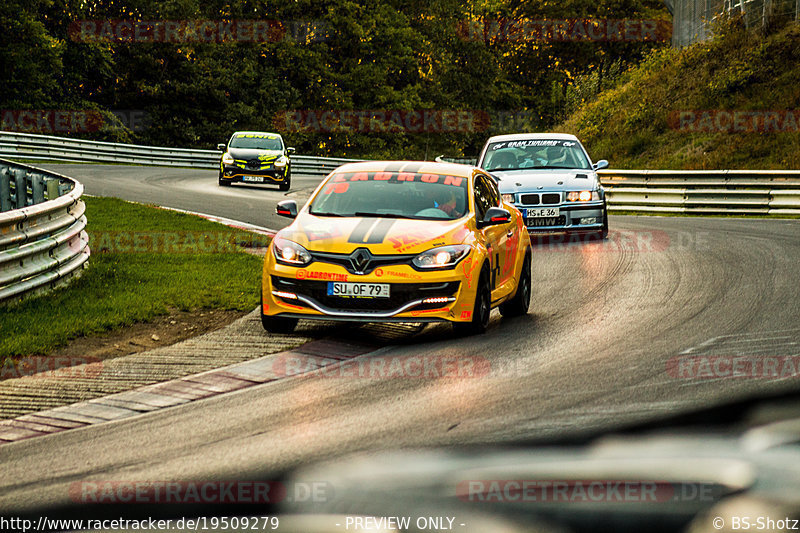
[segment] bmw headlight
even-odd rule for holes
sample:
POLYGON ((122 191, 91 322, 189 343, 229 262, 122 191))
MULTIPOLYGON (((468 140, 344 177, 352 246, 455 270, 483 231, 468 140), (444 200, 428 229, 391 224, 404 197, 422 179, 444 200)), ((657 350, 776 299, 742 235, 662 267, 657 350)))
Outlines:
POLYGON ((312 262, 311 254, 302 246, 292 241, 277 237, 273 239, 273 252, 277 261, 282 264, 293 266, 304 266, 312 262))
POLYGON ((288 158, 285 157, 287 156, 281 156, 275 161, 274 166, 278 168, 281 168, 285 166, 288 162, 288 158))
POLYGON ((505 202, 513 205, 515 202, 515 195, 513 194, 503 194, 501 199, 505 202))
POLYGON ((234 160, 233 156, 229 153, 226 152, 222 157, 222 163, 225 164, 232 165, 234 164, 234 160))
POLYGON ((567 200, 571 202, 582 201, 580 202, 593 201, 599 201, 600 199, 598 190, 590 191, 586 191, 572 191, 567 194, 567 200))
POLYGON ((434 248, 421 253, 412 260, 413 265, 418 268, 427 269, 441 269, 452 268, 468 255, 471 249, 470 245, 452 245, 434 248))

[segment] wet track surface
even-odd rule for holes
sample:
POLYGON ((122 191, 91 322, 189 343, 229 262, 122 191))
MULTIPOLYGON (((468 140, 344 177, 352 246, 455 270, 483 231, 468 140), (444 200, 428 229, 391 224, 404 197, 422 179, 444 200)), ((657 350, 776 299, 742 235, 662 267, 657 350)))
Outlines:
MULTIPOLYGON (((674 371, 682 356, 800 356, 800 271, 800 221, 708 218, 612 217, 609 243, 543 244, 534 249, 532 306, 528 316, 504 321, 495 310, 487 334, 459 340, 444 324, 390 336, 375 327, 327 326, 329 335, 369 340, 385 347, 369 358, 421 355, 485 360, 488 371, 457 378, 302 376, 129 419, 2 446, 4 476, 0 480, 0 508, 11 512, 70 501, 69 489, 72 482, 93 480, 268 479, 285 469, 354 452, 398 447, 508 442, 613 427, 770 392, 798 388, 798 375, 781 378, 698 377, 674 371)), ((228 217, 276 229, 286 223, 273 215, 275 204, 284 194, 266 187, 217 188, 215 172, 153 168, 55 165, 49 167, 82 180, 88 194, 109 195, 228 217)), ((310 190, 319 179, 295 178, 293 187, 310 190)))

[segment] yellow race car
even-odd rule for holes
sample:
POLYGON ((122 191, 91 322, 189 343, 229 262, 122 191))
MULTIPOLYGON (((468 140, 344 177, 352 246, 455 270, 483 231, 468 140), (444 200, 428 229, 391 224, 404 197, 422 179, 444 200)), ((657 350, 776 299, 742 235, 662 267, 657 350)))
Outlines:
POLYGON ((293 223, 276 234, 264 260, 261 305, 262 323, 267 332, 292 332, 299 319, 371 322, 451 322, 459 335, 481 333, 487 329, 491 308, 499 306, 504 317, 527 314, 531 292, 531 244, 520 211, 502 200, 495 180, 482 169, 462 165, 426 162, 363 162, 340 166, 321 183, 301 211, 292 199, 277 205, 277 214, 295 219, 293 223))

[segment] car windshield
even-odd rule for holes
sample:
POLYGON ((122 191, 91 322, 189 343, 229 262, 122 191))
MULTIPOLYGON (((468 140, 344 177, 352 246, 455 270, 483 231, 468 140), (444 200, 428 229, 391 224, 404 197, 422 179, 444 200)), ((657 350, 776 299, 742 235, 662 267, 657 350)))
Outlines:
POLYGON ((421 174, 397 172, 347 172, 335 174, 329 178, 315 198, 310 209, 311 214, 319 216, 374 216, 378 217, 441 220, 452 220, 460 218, 467 212, 467 201, 468 179, 464 177, 438 174, 421 174))
POLYGON ((564 168, 571 169, 590 169, 589 160, 579 143, 575 141, 552 139, 529 139, 525 140, 508 141, 492 143, 488 148, 481 166, 487 170, 552 169, 564 168))
POLYGON ((283 145, 280 137, 272 134, 241 134, 233 137, 230 142, 229 148, 251 149, 268 150, 283 150, 283 145))

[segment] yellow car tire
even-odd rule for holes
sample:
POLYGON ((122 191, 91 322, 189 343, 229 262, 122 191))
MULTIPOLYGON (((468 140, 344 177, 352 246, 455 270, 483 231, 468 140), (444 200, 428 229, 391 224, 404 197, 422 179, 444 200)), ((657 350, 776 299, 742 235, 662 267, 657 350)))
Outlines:
POLYGON ((491 310, 491 290, 488 270, 484 268, 481 273, 478 283, 471 322, 453 322, 453 328, 457 336, 465 336, 483 334, 488 327, 491 310))

